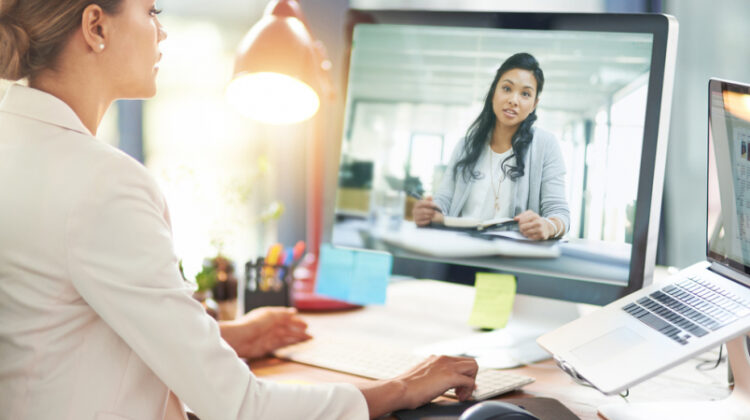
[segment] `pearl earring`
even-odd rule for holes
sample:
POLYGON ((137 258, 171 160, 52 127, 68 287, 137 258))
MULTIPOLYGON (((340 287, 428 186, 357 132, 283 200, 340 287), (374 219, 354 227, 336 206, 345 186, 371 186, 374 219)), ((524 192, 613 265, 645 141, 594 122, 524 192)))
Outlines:
POLYGON ((99 49, 100 51, 104 49, 105 48, 105 44, 104 43, 100 43, 99 45, 99 49))

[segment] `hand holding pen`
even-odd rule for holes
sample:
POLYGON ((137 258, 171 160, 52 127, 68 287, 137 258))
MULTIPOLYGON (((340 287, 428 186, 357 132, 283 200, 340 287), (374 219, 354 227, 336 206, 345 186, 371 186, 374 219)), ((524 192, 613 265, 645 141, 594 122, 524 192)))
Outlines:
POLYGON ((414 220, 417 226, 426 226, 432 223, 442 223, 444 219, 442 212, 439 206, 433 202, 432 197, 422 198, 413 194, 409 195, 418 199, 413 208, 412 212, 414 220))

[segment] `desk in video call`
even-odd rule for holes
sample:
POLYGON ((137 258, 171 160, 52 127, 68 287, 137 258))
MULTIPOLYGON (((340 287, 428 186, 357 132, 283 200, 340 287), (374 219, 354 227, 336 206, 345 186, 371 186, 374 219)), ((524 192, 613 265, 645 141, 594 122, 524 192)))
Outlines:
POLYGON ((334 241, 335 245, 386 251, 397 257, 419 259, 425 261, 463 265, 475 266, 502 271, 540 275, 555 276, 565 273, 565 277, 573 280, 592 281, 599 283, 610 282, 616 285, 626 285, 629 277, 630 244, 622 244, 615 248, 613 244, 604 244, 600 242, 589 242, 581 240, 559 243, 560 256, 555 258, 529 258, 496 256, 465 258, 439 258, 408 251, 385 243, 369 234, 369 226, 366 221, 350 220, 336 224, 334 228, 334 241))

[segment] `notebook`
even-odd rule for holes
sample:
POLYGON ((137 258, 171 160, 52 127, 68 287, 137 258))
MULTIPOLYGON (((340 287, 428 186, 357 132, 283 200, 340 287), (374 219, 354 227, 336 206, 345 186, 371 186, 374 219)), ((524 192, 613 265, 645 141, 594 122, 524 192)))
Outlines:
POLYGON ((506 229, 515 227, 517 228, 518 223, 514 219, 505 217, 506 218, 496 218, 488 220, 482 220, 470 217, 457 217, 445 216, 443 223, 445 227, 460 229, 482 231, 502 228, 506 229))

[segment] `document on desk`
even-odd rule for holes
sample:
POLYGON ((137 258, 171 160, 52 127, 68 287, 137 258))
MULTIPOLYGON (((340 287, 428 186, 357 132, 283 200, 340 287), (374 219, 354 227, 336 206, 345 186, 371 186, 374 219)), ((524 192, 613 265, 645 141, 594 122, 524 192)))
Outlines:
POLYGON ((487 231, 480 234, 489 237, 495 237, 524 242, 538 242, 528 238, 524 236, 520 232, 516 231, 487 231))
POLYGON ((392 267, 392 257, 389 253, 368 251, 334 247, 324 243, 320 248, 320 252, 316 280, 316 293, 359 305, 374 304, 384 304, 386 299, 386 290, 392 267))
POLYGON ((555 241, 523 241, 494 238, 484 234, 480 237, 471 236, 465 233, 447 231, 438 229, 418 228, 412 224, 404 223, 398 231, 379 233, 376 238, 390 245, 406 250, 430 256, 445 258, 455 258, 489 256, 495 255, 534 258, 555 258, 560 256, 560 249, 555 241))

